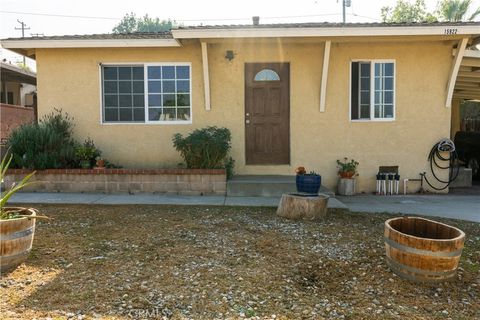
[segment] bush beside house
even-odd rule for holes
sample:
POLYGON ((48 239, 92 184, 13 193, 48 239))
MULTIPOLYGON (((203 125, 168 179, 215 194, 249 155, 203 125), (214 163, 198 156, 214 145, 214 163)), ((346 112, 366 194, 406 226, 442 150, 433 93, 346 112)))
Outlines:
POLYGON ((33 179, 36 183, 27 187, 27 191, 76 192, 99 192, 112 193, 123 192, 134 193, 138 192, 169 193, 188 195, 226 194, 226 167, 231 174, 233 167, 233 160, 228 155, 230 148, 230 131, 225 128, 210 127, 196 130, 186 137, 177 134, 174 138, 174 145, 181 153, 187 165, 187 169, 122 169, 106 161, 106 167, 92 169, 101 152, 89 137, 81 144, 73 138, 73 118, 59 110, 55 111, 43 117, 39 123, 26 124, 14 130, 8 140, 8 146, 12 154, 12 167, 22 169, 10 169, 5 178, 5 185, 9 186, 22 176, 34 170, 39 170, 33 179))

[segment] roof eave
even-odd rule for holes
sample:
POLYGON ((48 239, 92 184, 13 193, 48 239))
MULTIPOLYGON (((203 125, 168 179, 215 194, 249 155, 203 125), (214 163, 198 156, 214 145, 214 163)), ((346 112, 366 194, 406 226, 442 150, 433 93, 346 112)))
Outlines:
POLYGON ((217 28, 173 29, 172 34, 175 39, 216 38, 264 38, 273 37, 277 38, 288 37, 351 37, 374 36, 443 36, 448 35, 455 36, 480 34, 478 25, 443 25, 441 26, 405 26, 369 27, 365 28, 355 27, 315 27, 293 28, 284 27, 276 28, 217 28))
POLYGON ((66 39, 68 40, 60 39, 50 40, 36 39, 1 40, 0 43, 3 48, 12 50, 14 51, 20 49, 26 50, 34 48, 36 49, 47 48, 108 48, 131 47, 180 47, 181 43, 175 39, 170 39, 66 39))

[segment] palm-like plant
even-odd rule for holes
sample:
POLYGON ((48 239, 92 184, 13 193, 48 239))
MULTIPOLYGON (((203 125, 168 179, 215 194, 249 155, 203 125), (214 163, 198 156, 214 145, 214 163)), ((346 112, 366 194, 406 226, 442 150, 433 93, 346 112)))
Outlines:
POLYGON ((439 7, 438 11, 439 15, 443 20, 452 22, 465 21, 467 20, 470 21, 474 20, 476 17, 480 15, 480 7, 475 10, 467 19, 468 12, 471 11, 471 7, 472 1, 470 0, 443 0, 439 3, 439 7))
MULTIPOLYGON (((12 195, 18 191, 31 183, 28 182, 31 177, 35 174, 35 171, 26 176, 18 183, 13 183, 9 189, 1 192, 0 205, 0 220, 16 218, 18 216, 18 212, 5 210, 5 205, 12 195)), ((7 156, 4 157, 0 164, 0 179, 2 183, 13 157, 11 154, 7 161, 7 156)))

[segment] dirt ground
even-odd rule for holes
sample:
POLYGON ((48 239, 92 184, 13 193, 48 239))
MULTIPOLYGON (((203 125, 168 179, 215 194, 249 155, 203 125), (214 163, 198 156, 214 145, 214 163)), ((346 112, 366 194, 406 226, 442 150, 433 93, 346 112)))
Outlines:
POLYGON ((149 318, 168 319, 332 319, 480 319, 480 224, 441 219, 436 219, 461 228, 467 236, 458 274, 453 281, 435 285, 410 283, 395 276, 387 267, 384 256, 383 223, 391 215, 330 212, 326 220, 319 222, 291 221, 276 217, 274 208, 248 208, 161 206, 34 205, 43 213, 56 220, 38 222, 33 251, 26 262, 11 273, 2 276, 0 290, 2 319, 88 319, 92 318, 113 319, 149 318))

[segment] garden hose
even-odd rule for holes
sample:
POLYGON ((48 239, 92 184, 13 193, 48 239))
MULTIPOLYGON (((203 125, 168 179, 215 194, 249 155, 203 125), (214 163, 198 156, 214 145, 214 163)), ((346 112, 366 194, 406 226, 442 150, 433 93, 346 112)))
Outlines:
POLYGON ((456 151, 454 142, 447 138, 441 140, 433 146, 429 154, 428 159, 430 165, 430 169, 434 178, 440 183, 446 184, 441 189, 432 185, 427 178, 425 171, 422 175, 429 186, 435 190, 440 191, 446 189, 450 184, 450 183, 456 179, 459 173, 459 166, 454 163, 458 159, 458 155, 456 151), (444 170, 449 169, 449 178, 447 181, 440 179, 435 173, 434 164, 436 168, 444 170), (441 155, 447 151, 449 155, 447 158, 441 155), (455 167, 456 169, 455 174, 454 171, 455 167))

